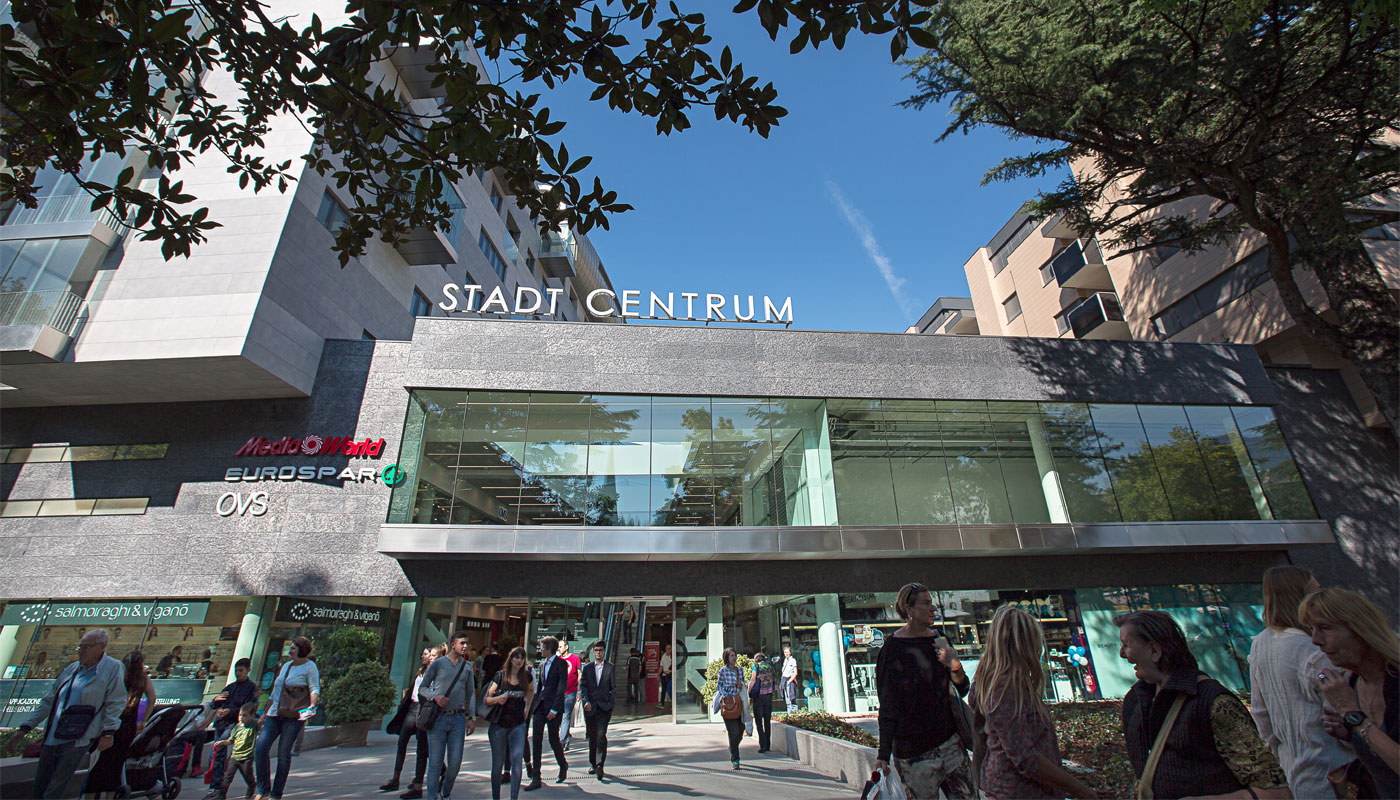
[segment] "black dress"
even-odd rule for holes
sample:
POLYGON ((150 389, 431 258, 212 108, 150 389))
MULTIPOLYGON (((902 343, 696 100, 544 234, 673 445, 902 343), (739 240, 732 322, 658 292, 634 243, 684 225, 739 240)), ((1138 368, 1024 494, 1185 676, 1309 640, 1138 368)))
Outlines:
POLYGON ((122 766, 127 757, 130 745, 135 738, 138 721, 137 716, 140 701, 144 695, 144 690, 130 696, 120 718, 121 723, 114 736, 113 746, 100 753, 98 760, 89 772, 83 793, 114 792, 120 787, 122 780, 122 766))

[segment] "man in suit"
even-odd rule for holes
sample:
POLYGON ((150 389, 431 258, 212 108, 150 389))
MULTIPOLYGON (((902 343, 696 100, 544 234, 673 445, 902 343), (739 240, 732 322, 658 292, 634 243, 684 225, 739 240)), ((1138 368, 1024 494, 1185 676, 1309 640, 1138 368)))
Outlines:
POLYGON ((565 662, 557 655, 558 639, 549 635, 541 640, 537 673, 538 684, 531 713, 532 723, 533 770, 532 781, 524 790, 532 791, 542 787, 542 746, 544 734, 547 728, 549 741, 559 768, 559 773, 556 783, 563 783, 567 774, 567 765, 560 736, 560 731, 567 687, 568 668, 565 662))
POLYGON ((589 750, 590 774, 594 774, 601 780, 604 776, 604 765, 607 749, 607 732, 615 702, 614 664, 605 660, 605 643, 600 640, 592 645, 592 661, 582 667, 580 681, 580 696, 583 706, 589 750))

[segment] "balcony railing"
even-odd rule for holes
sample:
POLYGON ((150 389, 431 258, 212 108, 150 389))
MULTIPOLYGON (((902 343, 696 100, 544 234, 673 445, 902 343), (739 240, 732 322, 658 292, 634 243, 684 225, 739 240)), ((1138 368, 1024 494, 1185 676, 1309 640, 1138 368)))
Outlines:
POLYGON ((24 326, 45 325, 65 335, 71 335, 84 299, 65 289, 49 291, 0 293, 0 326, 24 326))
POLYGON ((539 257, 548 277, 555 278, 568 278, 575 276, 576 244, 573 237, 551 232, 543 237, 539 257))
POLYGON ((1056 281, 1061 287, 1103 290, 1112 290, 1113 286, 1097 244, 1091 239, 1081 239, 1074 242, 1059 252, 1049 263, 1056 281))
POLYGON ((1104 339, 1125 338, 1129 331, 1117 296, 1110 292, 1099 292, 1087 298, 1067 314, 1069 324, 1076 339, 1104 339))
POLYGON ((91 205, 93 198, 90 194, 70 194, 68 195, 51 195, 39 198, 36 207, 30 208, 20 205, 14 207, 5 220, 4 225, 47 224, 80 221, 101 221, 114 231, 119 231, 121 226, 117 217, 107 208, 92 210, 91 205))

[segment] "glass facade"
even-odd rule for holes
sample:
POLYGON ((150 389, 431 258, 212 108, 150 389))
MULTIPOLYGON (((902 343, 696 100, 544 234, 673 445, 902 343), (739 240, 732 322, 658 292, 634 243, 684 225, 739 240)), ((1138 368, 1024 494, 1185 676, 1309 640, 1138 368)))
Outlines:
POLYGON ((408 479, 394 489, 388 519, 390 523, 623 526, 752 526, 1006 524, 1285 519, 1314 519, 1317 515, 1269 407, 1199 406, 1049 402, 691 397, 442 390, 414 390, 406 418, 401 461, 408 479))

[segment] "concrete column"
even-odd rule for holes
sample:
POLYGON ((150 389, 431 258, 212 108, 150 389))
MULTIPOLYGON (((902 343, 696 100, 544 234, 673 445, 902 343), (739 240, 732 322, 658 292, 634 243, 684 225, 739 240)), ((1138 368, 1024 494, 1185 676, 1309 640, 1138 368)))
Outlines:
POLYGON ((19 634, 21 626, 17 625, 7 625, 0 628, 0 676, 5 668, 10 666, 16 652, 19 648, 19 634))
MULTIPOLYGON (((706 596, 707 619, 706 650, 706 663, 720 659, 725 648, 723 610, 723 596, 706 596)), ((719 721, 719 715, 707 708, 707 712, 711 721, 719 721)), ((673 696, 678 696, 681 687, 672 686, 673 696)), ((700 672, 703 677, 707 671, 703 669, 700 672)), ((678 676, 674 676, 673 683, 678 676)))
POLYGON ((1026 422, 1043 493, 1052 523, 1069 523, 1070 520, 1058 474, 1055 469, 1049 444, 1041 418, 1037 415, 1028 418, 1026 422))
POLYGON ((817 594, 815 598, 815 607, 818 624, 818 641, 821 658, 822 687, 825 710, 831 713, 840 713, 848 711, 846 695, 842 636, 840 625, 840 607, 838 594, 817 594))
POLYGON ((250 679, 258 681, 261 677, 259 645, 265 643, 267 632, 263 623, 263 617, 268 601, 266 597, 253 597, 248 600, 234 648, 233 661, 243 658, 249 658, 253 665, 250 671, 250 679))
MULTIPOLYGON (((390 675, 400 690, 411 688, 414 674, 419 664, 417 643, 419 639, 418 631, 425 612, 424 604, 417 597, 404 599, 402 603, 394 643, 390 675)), ((397 707, 385 716, 381 723, 387 725, 397 711, 397 707)))

